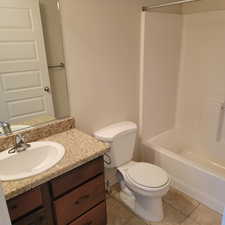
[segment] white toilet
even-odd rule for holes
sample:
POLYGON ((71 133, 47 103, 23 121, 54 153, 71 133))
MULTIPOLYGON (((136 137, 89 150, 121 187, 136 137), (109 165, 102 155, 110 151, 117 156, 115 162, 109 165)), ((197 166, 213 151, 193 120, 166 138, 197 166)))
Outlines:
POLYGON ((162 197, 169 191, 170 179, 166 172, 159 167, 149 163, 137 162, 132 161, 136 138, 137 130, 136 124, 132 122, 122 122, 120 123, 114 124, 95 132, 94 134, 97 139, 110 144, 111 148, 109 154, 111 161, 110 165, 107 167, 117 168, 119 178, 121 187, 120 197, 123 202, 129 207, 139 216, 145 220, 157 222, 163 219, 162 197))

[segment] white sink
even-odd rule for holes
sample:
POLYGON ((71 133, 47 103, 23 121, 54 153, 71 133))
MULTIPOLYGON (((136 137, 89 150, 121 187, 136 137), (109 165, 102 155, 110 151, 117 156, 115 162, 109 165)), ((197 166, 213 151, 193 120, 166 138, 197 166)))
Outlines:
POLYGON ((16 180, 25 178, 36 175, 45 171, 52 167, 62 159, 65 153, 64 147, 60 144, 53 142, 32 142, 30 148, 23 152, 17 153, 9 154, 7 150, 0 153, 0 180, 5 181, 16 180))

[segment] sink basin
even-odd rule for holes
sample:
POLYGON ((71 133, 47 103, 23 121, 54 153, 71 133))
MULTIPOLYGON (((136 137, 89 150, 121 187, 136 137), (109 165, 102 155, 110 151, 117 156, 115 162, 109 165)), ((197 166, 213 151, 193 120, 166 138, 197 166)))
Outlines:
POLYGON ((0 153, 0 180, 5 181, 16 180, 25 178, 36 175, 45 171, 52 167, 62 159, 65 153, 64 147, 60 144, 53 142, 32 142, 30 148, 23 152, 17 153, 9 154, 7 150, 0 153))

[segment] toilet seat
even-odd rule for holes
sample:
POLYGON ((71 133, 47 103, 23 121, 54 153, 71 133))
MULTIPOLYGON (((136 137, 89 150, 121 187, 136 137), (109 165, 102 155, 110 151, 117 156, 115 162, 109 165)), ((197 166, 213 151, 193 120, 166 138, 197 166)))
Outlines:
POLYGON ((131 208, 134 213, 138 215, 142 218, 147 221, 153 221, 157 222, 163 220, 163 215, 162 198, 169 191, 171 179, 164 170, 157 166, 153 165, 149 163, 145 163, 130 161, 129 162, 117 168, 117 175, 120 182, 121 191, 120 192, 120 198, 127 206, 131 208))
POLYGON ((136 164, 127 169, 126 173, 127 175, 127 177, 132 184, 140 188, 148 190, 149 189, 159 189, 165 186, 169 181, 169 177, 165 171, 159 167, 149 163, 136 163, 136 164))

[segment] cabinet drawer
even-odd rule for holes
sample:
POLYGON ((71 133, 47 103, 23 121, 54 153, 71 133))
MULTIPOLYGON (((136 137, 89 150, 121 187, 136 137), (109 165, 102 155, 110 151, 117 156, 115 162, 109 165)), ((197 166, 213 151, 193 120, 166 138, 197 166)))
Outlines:
POLYGON ((104 177, 105 176, 101 175, 81 186, 73 191, 62 197, 54 202, 54 207, 57 223, 59 225, 65 225, 69 223, 80 216, 82 214, 99 203, 105 199, 105 194, 104 177))
POLYGON ((104 165, 103 158, 101 157, 99 158, 94 160, 84 165, 73 170, 62 176, 51 181, 52 193, 55 198, 75 188, 86 181, 99 174, 104 172, 104 165))
POLYGON ((22 216, 39 207, 42 205, 42 197, 40 187, 39 187, 34 190, 30 191, 29 191, 7 202, 10 216, 12 221, 17 219, 22 216))
POLYGON ((91 210, 77 219, 77 220, 69 224, 70 225, 106 225, 106 203, 104 202, 102 203, 91 210))
POLYGON ((39 210, 35 212, 30 215, 27 216, 22 219, 17 221, 18 222, 13 223, 13 225, 46 225, 48 224, 44 209, 40 209, 42 210, 39 210))

